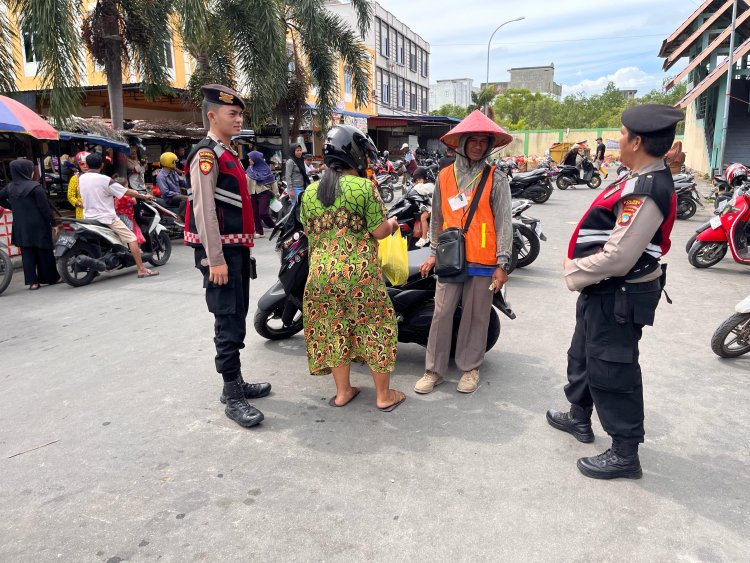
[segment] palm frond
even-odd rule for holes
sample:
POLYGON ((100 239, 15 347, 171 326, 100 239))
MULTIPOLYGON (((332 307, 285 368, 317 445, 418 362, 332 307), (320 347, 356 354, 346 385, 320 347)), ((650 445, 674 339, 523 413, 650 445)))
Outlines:
MULTIPOLYGON (((170 83, 171 78, 167 64, 167 52, 172 49, 172 28, 168 23, 171 10, 170 4, 159 0, 122 0, 125 44, 122 55, 128 56, 131 67, 141 78, 141 87, 147 99, 151 99, 173 92, 170 83)), ((168 57, 174 57, 171 52, 168 57)))
POLYGON ((374 13, 374 7, 371 0, 351 0, 351 4, 357 16, 358 22, 358 30, 362 38, 365 38, 371 26, 374 13))
POLYGON ((327 11, 318 24, 330 48, 340 56, 345 65, 352 73, 352 84, 355 97, 355 106, 364 107, 368 104, 370 92, 370 58, 368 50, 354 31, 341 18, 327 11))
POLYGON ((39 60, 38 75, 41 80, 41 88, 49 99, 51 116, 64 123, 69 117, 76 114, 80 105, 81 93, 80 87, 83 69, 81 64, 82 46, 75 15, 82 11, 82 0, 6 0, 9 10, 19 14, 19 28, 31 35, 34 51, 39 60))
POLYGON ((196 46, 209 41, 212 36, 216 33, 216 28, 211 25, 213 17, 209 4, 209 0, 175 0, 174 5, 174 11, 179 17, 180 36, 188 50, 193 46, 196 46))
POLYGON ((17 37, 15 30, 11 25, 6 12, 0 8, 0 92, 6 93, 16 90, 16 76, 19 69, 17 62, 17 51, 14 47, 17 37))

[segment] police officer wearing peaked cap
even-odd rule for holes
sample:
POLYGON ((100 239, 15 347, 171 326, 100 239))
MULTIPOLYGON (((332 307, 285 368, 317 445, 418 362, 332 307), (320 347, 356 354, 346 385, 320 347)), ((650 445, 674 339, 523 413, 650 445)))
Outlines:
POLYGON ((187 158, 185 168, 189 199, 186 211, 185 243, 195 248, 195 265, 203 273, 208 309, 215 317, 216 368, 224 380, 221 402, 226 403, 225 414, 244 428, 254 426, 263 421, 264 415, 245 400, 263 397, 270 393, 271 385, 267 383, 245 383, 241 372, 240 351, 244 346, 246 331, 246 319, 249 307, 249 283, 254 271, 254 261, 251 255, 254 233, 254 219, 245 173, 235 152, 230 146, 232 136, 240 133, 245 103, 238 93, 222 85, 210 84, 203 87, 203 108, 210 125, 208 136, 196 145, 187 158))
POLYGON ((547 411, 547 421, 551 426, 571 434, 580 442, 592 442, 594 438, 590 420, 594 406, 603 428, 612 439, 612 447, 600 455, 578 459, 578 468, 586 476, 599 479, 626 478, 638 479, 643 475, 637 449, 644 439, 644 408, 638 343, 644 326, 653 324, 656 310, 666 279, 666 266, 661 266, 660 259, 670 248, 670 235, 676 215, 676 198, 671 173, 664 165, 664 156, 673 143, 677 122, 684 118, 681 111, 662 105, 641 105, 629 108, 623 113, 620 143, 621 160, 633 172, 620 177, 598 195, 574 231, 564 263, 565 282, 570 290, 580 292, 576 308, 576 324, 568 354, 566 397, 570 404, 569 412, 547 411))

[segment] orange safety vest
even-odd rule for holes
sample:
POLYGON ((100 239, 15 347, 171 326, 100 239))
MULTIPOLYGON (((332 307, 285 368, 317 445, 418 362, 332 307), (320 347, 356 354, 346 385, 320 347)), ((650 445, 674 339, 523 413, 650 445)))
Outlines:
MULTIPOLYGON (((467 262, 489 266, 497 267, 497 257, 496 232, 494 226, 495 219, 490 204, 491 189, 496 166, 492 166, 474 216, 465 237, 467 262)), ((439 175, 440 201, 443 218, 443 229, 452 228, 463 228, 473 196, 478 191, 478 186, 467 196, 468 206, 453 212, 448 200, 459 194, 459 189, 454 171, 454 163, 440 171, 439 175)))

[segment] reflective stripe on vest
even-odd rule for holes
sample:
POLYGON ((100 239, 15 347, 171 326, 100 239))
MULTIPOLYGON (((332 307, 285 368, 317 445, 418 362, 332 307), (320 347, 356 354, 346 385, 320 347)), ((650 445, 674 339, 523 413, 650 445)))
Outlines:
MULTIPOLYGON (((465 237, 466 243, 466 256, 467 262, 489 266, 497 266, 497 243, 495 227, 495 218, 490 205, 491 191, 496 167, 492 166, 474 216, 465 237)), ((439 172, 440 203, 443 216, 443 228, 463 228, 468 212, 473 194, 478 190, 478 186, 474 188, 471 195, 467 196, 468 205, 456 211, 452 210, 448 200, 457 195, 459 190, 454 171, 454 165, 449 165, 439 172)))

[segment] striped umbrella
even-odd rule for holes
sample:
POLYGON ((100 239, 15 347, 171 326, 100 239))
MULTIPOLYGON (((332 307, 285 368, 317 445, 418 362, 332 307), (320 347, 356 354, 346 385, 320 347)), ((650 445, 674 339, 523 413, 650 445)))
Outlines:
POLYGON ((14 133, 27 134, 38 139, 53 140, 58 140, 58 132, 46 121, 33 111, 19 102, 8 97, 0 96, 0 132, 9 132, 14 133))

